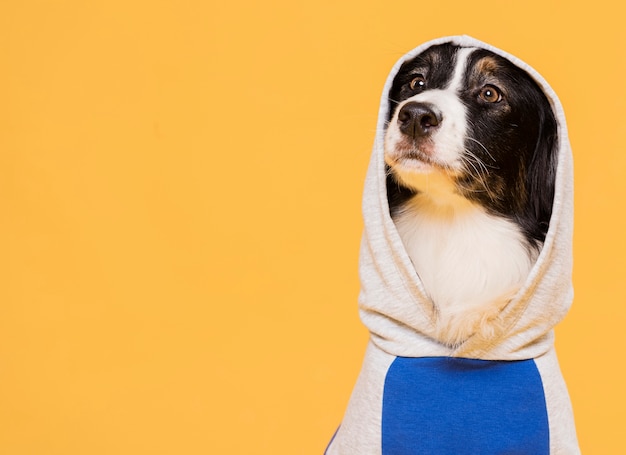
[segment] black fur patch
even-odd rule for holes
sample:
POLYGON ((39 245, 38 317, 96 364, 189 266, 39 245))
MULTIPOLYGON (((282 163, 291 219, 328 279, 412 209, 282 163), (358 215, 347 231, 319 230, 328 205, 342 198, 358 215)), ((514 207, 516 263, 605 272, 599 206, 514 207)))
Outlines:
POLYGON ((459 48, 448 44, 443 44, 430 47, 425 51, 402 65, 393 82, 389 95, 390 104, 391 108, 387 120, 390 121, 396 108, 399 103, 408 98, 415 95, 420 91, 432 89, 443 89, 448 85, 453 75, 451 69, 454 68, 456 61, 456 54, 459 48), (423 75, 427 83, 417 90, 411 90, 410 85, 411 80, 418 75, 423 75))

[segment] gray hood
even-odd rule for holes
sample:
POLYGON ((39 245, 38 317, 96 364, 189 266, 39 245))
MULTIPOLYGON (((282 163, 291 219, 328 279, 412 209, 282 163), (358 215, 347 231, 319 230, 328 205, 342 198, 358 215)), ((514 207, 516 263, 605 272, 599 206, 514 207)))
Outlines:
POLYGON ((531 67, 517 58, 489 45, 467 36, 456 36, 431 41, 414 49, 397 62, 389 74, 381 97, 376 136, 365 184, 363 207, 365 229, 362 241, 360 260, 361 291, 359 301, 362 320, 372 334, 372 341, 384 351, 392 355, 409 357, 448 356, 495 360, 515 360, 535 358, 547 352, 553 344, 553 328, 564 316, 571 305, 573 294, 571 278, 572 260, 573 191, 572 158, 565 119, 561 103, 547 82, 531 67), (389 213, 386 188, 386 173, 383 147, 386 121, 390 110, 388 95, 394 78, 403 63, 431 46, 449 41, 460 46, 484 48, 502 56, 529 73, 543 90, 551 104, 557 121, 558 135, 558 163, 553 211, 544 246, 525 284, 515 297, 501 313, 502 329, 489 339, 482 339, 476 334, 455 350, 441 343, 435 337, 435 309, 414 269, 389 213))

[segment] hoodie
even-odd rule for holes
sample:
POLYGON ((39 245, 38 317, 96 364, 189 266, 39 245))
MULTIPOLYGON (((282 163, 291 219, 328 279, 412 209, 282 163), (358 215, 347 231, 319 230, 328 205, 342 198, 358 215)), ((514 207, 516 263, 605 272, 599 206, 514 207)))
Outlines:
POLYGON ((572 279, 573 177, 572 159, 565 118, 561 103, 547 82, 530 66, 501 50, 467 36, 455 36, 430 41, 410 51, 395 64, 388 77, 381 97, 376 136, 365 183, 363 202, 364 231, 360 251, 359 272, 361 284, 359 307, 361 319, 371 334, 361 370, 342 422, 326 451, 326 455, 440 455, 487 454, 570 455, 579 453, 571 405, 555 352, 553 328, 567 313, 573 298, 572 279), (487 339, 475 334, 459 346, 451 347, 437 341, 435 330, 436 309, 426 293, 390 216, 386 188, 386 172, 383 147, 386 121, 391 107, 387 98, 394 78, 403 63, 432 46, 444 42, 486 49, 502 56, 530 74, 550 101, 557 121, 558 135, 558 160, 552 216, 543 247, 525 283, 512 300, 500 313, 497 331, 487 339))

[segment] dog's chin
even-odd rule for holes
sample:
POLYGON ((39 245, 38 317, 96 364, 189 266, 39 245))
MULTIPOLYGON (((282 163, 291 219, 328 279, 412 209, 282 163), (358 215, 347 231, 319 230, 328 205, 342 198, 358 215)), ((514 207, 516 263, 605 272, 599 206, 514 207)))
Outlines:
POLYGON ((410 187, 414 187, 413 182, 417 179, 419 180, 424 177, 435 174, 441 174, 448 175, 450 171, 444 162, 442 163, 433 158, 430 154, 416 148, 412 148, 404 150, 396 150, 392 153, 385 152, 385 159, 386 163, 399 181, 410 187))

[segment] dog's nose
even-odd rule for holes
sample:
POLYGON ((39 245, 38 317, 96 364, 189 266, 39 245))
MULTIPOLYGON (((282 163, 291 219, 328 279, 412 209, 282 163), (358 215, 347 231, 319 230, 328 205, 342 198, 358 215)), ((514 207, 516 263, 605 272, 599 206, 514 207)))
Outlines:
POLYGON ((398 125, 401 132, 414 138, 426 136, 439 126, 442 120, 442 114, 432 105, 427 103, 409 102, 402 107, 398 114, 398 125))

